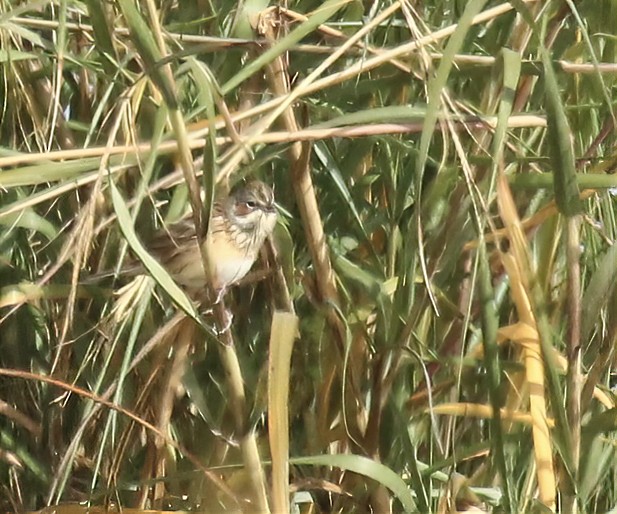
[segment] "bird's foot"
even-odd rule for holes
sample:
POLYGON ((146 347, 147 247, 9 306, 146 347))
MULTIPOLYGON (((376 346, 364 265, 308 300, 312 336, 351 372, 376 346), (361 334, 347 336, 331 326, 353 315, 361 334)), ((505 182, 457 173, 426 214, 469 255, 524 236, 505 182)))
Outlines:
POLYGON ((223 325, 222 327, 216 327, 215 330, 216 334, 220 336, 226 333, 231 327, 233 320, 233 315, 230 310, 224 309, 223 313, 223 317, 222 321, 223 325))
POLYGON ((223 299, 223 298, 227 291, 227 287, 225 286, 224 286, 217 290, 217 295, 215 299, 214 304, 215 305, 219 304, 223 299))

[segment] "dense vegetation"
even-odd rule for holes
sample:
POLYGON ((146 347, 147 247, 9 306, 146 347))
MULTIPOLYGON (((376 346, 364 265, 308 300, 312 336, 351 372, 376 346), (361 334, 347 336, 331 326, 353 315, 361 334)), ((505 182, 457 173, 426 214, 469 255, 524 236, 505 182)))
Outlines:
POLYGON ((613 0, 488 2, 484 0, 419 2, 295 1, 280 9, 261 1, 191 0, 0 0, 0 510, 20 510, 76 501, 132 507, 230 512, 286 511, 289 497, 300 512, 446 512, 474 507, 506 511, 606 512, 617 509, 616 400, 611 379, 617 333, 615 170, 617 3, 613 0), (258 178, 274 186, 280 220, 251 277, 228 293, 223 301, 234 316, 231 330, 218 336, 224 305, 198 307, 161 270, 139 277, 92 278, 139 255, 139 242, 192 209, 207 220, 214 197, 245 178, 258 178))

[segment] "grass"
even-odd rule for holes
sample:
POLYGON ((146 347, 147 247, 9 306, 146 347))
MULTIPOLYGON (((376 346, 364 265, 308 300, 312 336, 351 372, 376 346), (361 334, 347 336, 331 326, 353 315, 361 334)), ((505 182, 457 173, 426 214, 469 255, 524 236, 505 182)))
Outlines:
POLYGON ((35 2, 0 0, 0 349, 0 509, 22 511, 74 501, 171 510, 287 512, 291 505, 303 512, 447 512, 475 505, 499 512, 612 512, 616 507, 614 356, 617 221, 614 214, 616 31, 614 2, 394 2, 298 1, 276 9, 262 2, 136 0, 35 2), (264 247, 254 280, 232 289, 224 301, 235 315, 231 331, 217 336, 223 306, 205 314, 155 265, 146 278, 91 280, 98 272, 119 269, 130 253, 148 261, 140 246, 158 228, 191 210, 205 220, 213 197, 247 177, 259 178, 274 186, 280 219, 271 245, 264 247))

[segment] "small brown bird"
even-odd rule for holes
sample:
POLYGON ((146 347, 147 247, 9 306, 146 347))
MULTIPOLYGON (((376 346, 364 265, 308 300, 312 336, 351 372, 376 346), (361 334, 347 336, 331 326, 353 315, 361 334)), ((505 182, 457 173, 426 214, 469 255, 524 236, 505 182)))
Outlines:
MULTIPOLYGON (((218 291, 224 290, 244 277, 252 267, 265 240, 272 232, 275 226, 277 217, 272 188, 260 181, 253 181, 246 184, 242 184, 233 189, 228 196, 214 203, 208 236, 204 241, 210 261, 214 289, 218 291)), ((194 224, 188 220, 183 220, 162 231, 148 247, 151 252, 169 272, 178 283, 189 288, 200 287, 206 280, 196 236, 194 224)))
MULTIPOLYGON (((252 267, 265 240, 273 231, 277 218, 273 191, 269 186, 259 180, 235 186, 228 196, 215 202, 208 234, 203 244, 206 245, 212 273, 213 287, 218 294, 217 301, 221 298, 227 288, 242 279, 252 267)), ((193 221, 188 217, 158 232, 146 247, 151 254, 163 265, 175 281, 193 292, 205 289, 206 277, 193 221)), ((126 267, 121 273, 132 275, 144 273, 141 263, 126 267)))

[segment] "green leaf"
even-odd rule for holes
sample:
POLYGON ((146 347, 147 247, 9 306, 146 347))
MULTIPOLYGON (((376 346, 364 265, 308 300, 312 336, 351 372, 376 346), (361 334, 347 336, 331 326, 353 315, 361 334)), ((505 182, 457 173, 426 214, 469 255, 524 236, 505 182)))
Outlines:
MULTIPOLYGON (((53 182, 68 179, 74 179, 87 172, 97 170, 100 166, 101 159, 97 157, 91 158, 78 159, 66 162, 52 162, 21 167, 5 171, 0 171, 0 187, 9 188, 20 186, 32 185, 36 185, 48 182, 53 182)), ((124 157, 120 155, 114 155, 110 160, 111 165, 118 162, 124 157)), ((135 156, 128 156, 125 160, 127 165, 136 163, 135 156)))
POLYGON ((456 30, 449 40, 443 55, 435 76, 430 79, 428 85, 428 103, 420 143, 419 151, 416 161, 416 194, 419 200, 421 193, 421 186, 424 168, 428 158, 428 152, 440 111, 441 105, 441 94, 446 85, 449 75, 454 63, 454 58, 462 46, 473 19, 483 8, 487 0, 472 0, 467 2, 462 16, 458 21, 456 30))
POLYGON ((550 156, 554 177, 555 200, 560 212, 566 216, 573 216, 583 211, 579 190, 576 180, 576 174, 574 152, 573 148, 574 144, 573 138, 562 101, 557 78, 547 51, 544 48, 541 54, 545 75, 545 93, 547 117, 547 134, 550 156))
POLYGON ((502 96, 500 102, 497 118, 497 125, 493 139, 492 144, 494 168, 495 170, 501 160, 507 135, 508 121, 512 113, 514 99, 518 83, 520 78, 521 64, 521 59, 518 53, 505 48, 500 51, 499 58, 499 63, 503 77, 502 88, 502 96))
POLYGON ((350 471, 365 476, 374 480, 381 484, 393 492, 404 508, 405 512, 416 512, 416 505, 410 490, 401 477, 389 468, 376 461, 360 455, 350 455, 336 454, 334 455, 321 455, 305 457, 299 457, 290 459, 290 463, 297 465, 330 466, 350 471))
POLYGON ((349 0, 328 0, 320 5, 307 20, 303 22, 293 30, 289 34, 278 41, 258 57, 252 60, 238 73, 225 83, 222 87, 222 92, 226 94, 232 91, 244 81, 278 57, 288 51, 297 43, 307 35, 314 31, 318 27, 324 23, 339 10, 349 3, 349 0))
POLYGON ((118 4, 121 9, 130 31, 134 43, 144 61, 148 72, 162 93, 170 110, 174 110, 178 109, 178 104, 175 92, 166 75, 163 68, 157 64, 163 59, 150 28, 140 13, 135 4, 132 0, 118 0, 118 4))
POLYGON ((193 72, 193 77, 199 88, 198 100, 201 107, 205 110, 209 125, 209 130, 207 138, 207 142, 204 146, 204 152, 202 181, 204 193, 204 205, 203 230, 207 232, 207 224, 210 218, 215 196, 215 191, 217 168, 218 147, 216 143, 216 119, 215 98, 221 98, 220 87, 212 71, 203 63, 190 57, 187 61, 193 72))
POLYGON ((0 28, 7 33, 11 33, 15 37, 20 37, 30 42, 35 47, 43 48, 50 50, 50 45, 48 41, 42 38, 39 34, 20 25, 12 22, 0 21, 0 28))
POLYGON ((338 127, 359 124, 397 122, 422 122, 426 114, 426 106, 391 106, 377 107, 346 114, 311 126, 310 129, 318 129, 338 127))
POLYGON ((15 62, 21 60, 37 59, 40 58, 33 53, 15 50, 10 50, 0 49, 0 63, 15 62))
POLYGON ((333 180, 337 190, 340 194, 345 205, 353 215, 363 239, 368 245, 372 252, 374 252, 369 236, 356 206, 347 187, 341 171, 334 157, 324 142, 317 142, 314 146, 315 153, 322 163, 325 170, 329 173, 333 180))
POLYGON ((586 342, 590 340, 594 328, 598 327, 598 322, 601 318, 601 309, 604 307, 614 291, 617 283, 617 244, 613 244, 603 256, 599 260, 581 300, 582 307, 581 318, 581 333, 580 337, 581 341, 586 342))
POLYGON ((112 62, 118 60, 115 48, 113 44, 113 25, 110 24, 105 12, 105 3, 98 0, 86 0, 88 11, 94 34, 95 43, 99 51, 104 58, 103 63, 106 69, 107 73, 112 73, 115 67, 112 62))
POLYGON ((131 217, 125 202, 113 181, 109 180, 113 205, 120 227, 125 238, 130 247, 143 264, 146 269, 158 284, 185 313, 199 324, 203 328, 213 335, 212 329, 206 326, 201 319, 197 310, 185 292, 177 285, 169 274, 158 261, 151 256, 140 241, 135 232, 131 217))
POLYGON ((12 213, 4 216, 0 215, 0 225, 10 226, 14 226, 32 230, 39 232, 45 236, 51 242, 58 234, 56 227, 48 220, 40 216, 32 209, 26 209, 19 212, 12 213))
POLYGON ((338 273, 361 285, 372 298, 377 298, 384 292, 382 289, 382 282, 380 281, 370 273, 350 260, 341 255, 334 255, 333 258, 335 267, 338 273))
POLYGON ((235 37, 247 39, 252 39, 254 34, 251 24, 252 20, 268 7, 269 1, 267 0, 245 0, 240 3, 239 11, 236 18, 236 22, 233 28, 232 35, 235 37))

